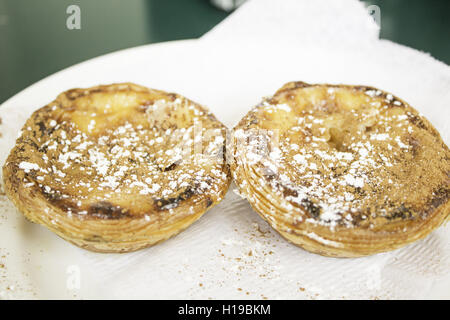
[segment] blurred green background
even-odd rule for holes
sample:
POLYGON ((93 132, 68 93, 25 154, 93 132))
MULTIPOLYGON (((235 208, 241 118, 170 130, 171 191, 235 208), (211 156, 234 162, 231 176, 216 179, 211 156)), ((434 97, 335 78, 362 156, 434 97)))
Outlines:
MULTIPOLYGON (((171 40, 196 38, 202 35, 230 14, 220 10, 210 4, 208 0, 0 0, 0 103, 31 84, 53 73, 76 63, 110 52, 134 46, 171 40), (70 30, 66 29, 67 7, 73 3, 81 7, 81 30, 70 30)), ((366 5, 376 4, 381 8, 381 37, 430 53, 438 59, 450 65, 450 0, 366 0, 366 5)))

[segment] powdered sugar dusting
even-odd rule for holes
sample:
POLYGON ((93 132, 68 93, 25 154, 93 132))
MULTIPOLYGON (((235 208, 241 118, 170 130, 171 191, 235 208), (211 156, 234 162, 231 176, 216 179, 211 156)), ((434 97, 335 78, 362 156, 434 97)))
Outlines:
MULTIPOLYGON (((146 113, 137 118, 124 116, 118 123, 105 126, 101 117, 103 113, 90 112, 85 132, 76 122, 69 119, 47 119, 48 134, 37 135, 36 148, 39 152, 34 151, 33 161, 23 161, 18 164, 18 169, 24 172, 24 187, 38 187, 41 191, 54 199, 68 199, 76 205, 65 207, 69 215, 76 213, 83 215, 87 213, 92 203, 111 203, 119 209, 121 198, 134 197, 134 207, 152 211, 155 206, 171 215, 182 199, 190 197, 197 201, 202 201, 202 197, 191 197, 194 195, 204 195, 208 200, 208 206, 215 201, 220 201, 229 177, 223 159, 223 149, 225 130, 219 122, 209 121, 209 115, 194 104, 177 97, 176 101, 156 100, 153 104, 135 107, 147 109, 146 113), (167 116, 167 112, 183 114, 184 122, 180 125, 172 123, 173 119, 167 116)), ((33 128, 28 127, 19 139, 26 140, 33 135, 33 128)), ((123 214, 133 214, 133 207, 122 210, 123 214)), ((107 113, 113 109, 108 103, 107 113)), ((194 209, 186 213, 194 213, 194 209)))
MULTIPOLYGON (((344 89, 334 88, 325 92, 326 100, 314 99, 301 112, 292 107, 287 108, 281 107, 292 100, 277 99, 273 104, 268 99, 253 111, 257 116, 250 117, 250 129, 237 128, 234 136, 237 146, 234 154, 238 168, 244 170, 233 173, 242 194, 258 207, 261 200, 255 193, 262 193, 270 203, 276 203, 277 210, 283 213, 285 221, 291 224, 306 222, 327 226, 333 230, 338 226, 351 228, 356 225, 372 228, 376 225, 371 221, 384 221, 381 219, 396 219, 398 209, 405 200, 397 197, 394 190, 403 187, 402 179, 407 180, 408 176, 404 174, 399 178, 398 170, 403 170, 405 156, 409 158, 416 142, 414 124, 410 120, 415 116, 391 95, 370 89, 362 93, 358 92, 361 105, 357 108, 334 109, 333 100, 344 89), (377 207, 376 212, 371 208, 375 202, 377 207), (268 193, 269 186, 272 193, 268 193)), ((273 225, 277 223, 272 216, 276 211, 265 206, 262 211, 273 225)), ((285 226, 279 226, 288 232, 285 226)))

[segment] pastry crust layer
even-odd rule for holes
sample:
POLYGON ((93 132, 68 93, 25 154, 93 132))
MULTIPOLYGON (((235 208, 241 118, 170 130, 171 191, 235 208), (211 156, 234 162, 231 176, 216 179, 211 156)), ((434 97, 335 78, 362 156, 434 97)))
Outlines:
POLYGON ((274 96, 265 100, 246 115, 234 129, 232 143, 229 147, 233 160, 231 164, 232 173, 241 193, 264 219, 284 237, 307 250, 326 256, 343 257, 358 257, 396 249, 426 236, 448 218, 450 209, 450 152, 437 131, 426 119, 404 101, 388 93, 374 88, 362 86, 309 84, 302 82, 291 82, 279 89, 274 96))
POLYGON ((85 249, 100 252, 128 252, 147 247, 175 235, 190 225, 209 209, 222 200, 229 186, 231 178, 228 167, 224 159, 224 140, 227 130, 214 116, 201 106, 179 95, 151 89, 129 83, 123 83, 67 91, 61 94, 51 103, 33 113, 26 123, 3 168, 3 177, 6 193, 18 209, 30 220, 45 226, 66 240, 85 249))

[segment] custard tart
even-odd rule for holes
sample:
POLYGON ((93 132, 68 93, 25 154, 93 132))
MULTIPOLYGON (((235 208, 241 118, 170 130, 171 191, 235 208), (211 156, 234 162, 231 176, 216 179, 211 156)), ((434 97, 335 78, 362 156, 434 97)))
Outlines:
POLYGON ((128 252, 147 247, 177 234, 198 219, 209 209, 222 200, 230 184, 231 176, 224 157, 225 126, 203 107, 181 95, 150 89, 132 83, 122 83, 67 91, 59 95, 53 102, 34 112, 26 122, 3 168, 3 177, 6 193, 18 209, 31 221, 43 225, 64 239, 84 249, 99 252, 128 252))
POLYGON ((437 131, 427 120, 407 103, 391 94, 375 88, 364 86, 309 84, 302 82, 290 82, 279 89, 273 97, 265 99, 242 119, 234 129, 229 148, 232 175, 242 196, 246 198, 257 213, 285 238, 306 250, 326 256, 341 257, 353 257, 364 256, 395 249, 425 237, 444 222, 450 215, 450 152, 437 131))

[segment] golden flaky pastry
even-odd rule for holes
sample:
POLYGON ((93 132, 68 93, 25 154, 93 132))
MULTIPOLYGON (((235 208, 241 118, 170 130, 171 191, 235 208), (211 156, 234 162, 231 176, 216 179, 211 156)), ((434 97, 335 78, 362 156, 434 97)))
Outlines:
POLYGON ((301 82, 293 82, 285 85, 271 98, 265 100, 246 115, 234 129, 232 173, 241 193, 264 219, 284 237, 305 249, 322 255, 340 257, 357 257, 395 249, 424 237, 444 222, 449 215, 450 152, 437 131, 427 120, 405 102, 390 94, 374 88, 359 86, 335 85, 311 85, 301 82))
POLYGON ((75 89, 62 93, 51 103, 33 113, 26 123, 3 168, 3 176, 6 193, 20 211, 31 221, 42 224, 63 238, 80 247, 97 252, 128 252, 149 246, 177 234, 195 221, 224 197, 231 179, 224 157, 224 141, 226 129, 212 114, 197 104, 179 95, 151 89, 129 83, 124 83, 81 89, 75 89))

